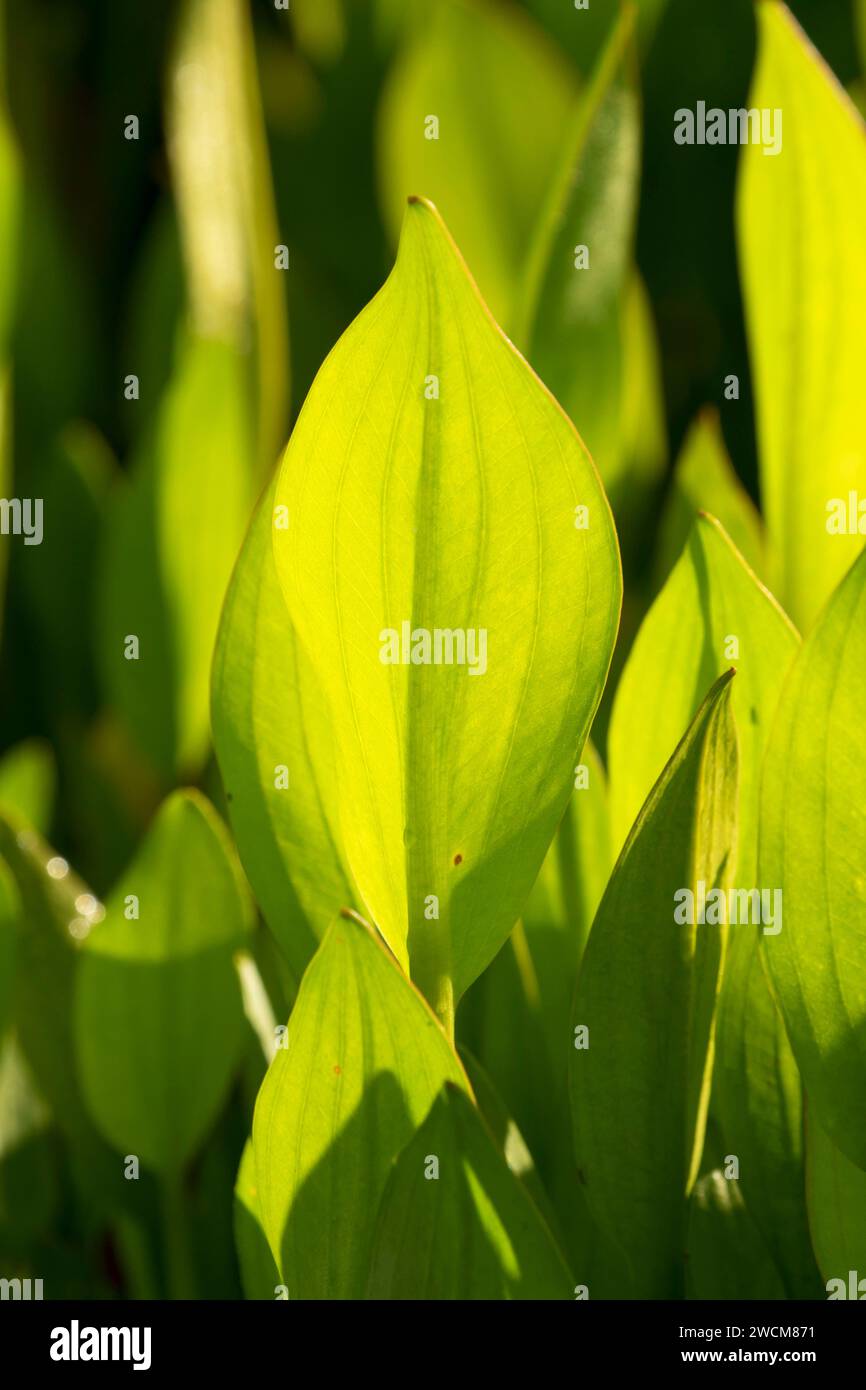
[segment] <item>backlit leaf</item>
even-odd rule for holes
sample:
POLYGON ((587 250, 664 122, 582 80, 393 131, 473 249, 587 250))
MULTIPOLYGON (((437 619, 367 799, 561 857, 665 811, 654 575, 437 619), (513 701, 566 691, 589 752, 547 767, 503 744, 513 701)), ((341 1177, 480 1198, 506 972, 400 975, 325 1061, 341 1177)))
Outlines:
POLYGON ((213 737, 240 855, 265 917, 299 980, 325 929, 340 908, 354 905, 355 894, 342 867, 336 832, 338 791, 330 716, 306 654, 298 644, 277 579, 273 553, 275 483, 271 484, 256 512, 232 578, 223 613, 215 653, 212 692, 213 737))
POLYGON ((345 334, 321 369, 289 444, 275 499, 289 508, 290 529, 275 535, 275 562, 292 620, 330 707, 336 742, 342 838, 348 863, 370 916, 443 1019, 453 1019, 454 1002, 496 953, 522 907, 565 806, 577 760, 603 687, 618 620, 621 587, 616 541, 604 490, 571 424, 491 319, 434 208, 416 201, 409 206, 397 264, 385 287, 345 334))
POLYGON ((866 519, 858 533, 856 498, 853 531, 848 523, 850 492, 866 502, 866 393, 863 388, 862 328, 866 311, 866 131, 861 117, 783 4, 768 0, 757 7, 760 34, 759 63, 748 106, 782 114, 782 147, 775 155, 753 142, 743 150, 738 205, 739 248, 756 395, 762 491, 770 544, 773 587, 796 622, 805 630, 863 546, 866 519), (834 501, 846 513, 845 532, 831 533, 834 501))
POLYGON ((431 1012, 382 944, 363 925, 339 918, 329 929, 305 975, 289 1023, 288 1047, 277 1051, 257 1098, 253 1129, 259 1207, 262 1224, 291 1299, 362 1298, 366 1286, 377 1207, 393 1161, 422 1122, 446 1079, 467 1086, 460 1063, 431 1012))
POLYGON ((41 833, 47 834, 55 790, 55 766, 50 746, 40 739, 30 739, 11 747, 0 760, 0 807, 11 811, 41 833))
POLYGON ((731 674, 717 680, 648 798, 623 849, 597 913, 579 975, 572 1018, 574 1033, 570 1077, 576 1156, 591 1212, 628 1261, 629 1277, 618 1297, 679 1297, 683 1291, 687 1199, 701 1155, 712 1064, 713 1022, 722 967, 726 927, 683 920, 681 891, 724 890, 728 885, 736 831, 737 761, 736 736, 729 702, 731 674))

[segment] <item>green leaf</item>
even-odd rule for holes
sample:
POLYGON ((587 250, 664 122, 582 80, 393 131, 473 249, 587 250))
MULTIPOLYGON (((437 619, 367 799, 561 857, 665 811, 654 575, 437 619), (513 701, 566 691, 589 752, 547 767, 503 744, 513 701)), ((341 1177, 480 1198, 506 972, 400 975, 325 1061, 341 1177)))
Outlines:
POLYGON ((210 666, 222 602, 248 517, 251 500, 250 446, 245 390, 236 353, 220 343, 189 338, 183 342, 172 383, 108 523, 108 540, 100 584, 102 607, 101 663, 106 689, 142 749, 167 777, 179 770, 198 770, 208 745, 210 666), (128 656, 131 636, 138 639, 138 657, 128 656))
POLYGON ((754 505, 736 474, 724 443, 718 412, 708 409, 701 412, 687 435, 675 467, 660 527, 656 555, 659 587, 673 568, 686 542, 699 513, 706 512, 718 519, 738 551, 754 573, 760 578, 765 566, 762 522, 754 505))
POLYGON ((196 1150, 222 1103, 246 1036, 240 988, 233 961, 250 926, 250 906, 230 840, 212 808, 197 792, 176 792, 163 804, 136 857, 106 904, 105 918, 88 929, 76 989, 76 1046, 83 1088, 94 1119, 111 1144, 164 1174, 176 1175, 196 1150))
POLYGON ((570 1074, 576 1156, 590 1208, 606 1235, 618 1245, 629 1262, 630 1278, 618 1297, 682 1297, 687 1198, 701 1154, 712 1064, 712 1032, 726 933, 725 926, 677 924, 678 892, 723 889, 728 885, 736 831, 737 749, 729 698, 732 672, 717 680, 648 798, 623 849, 595 919, 578 980, 572 1020, 575 1029, 570 1074))
POLYGON ((757 782, 763 746, 787 670, 797 650, 797 634, 777 603, 751 572, 720 525, 711 516, 698 516, 684 552, 641 626, 617 688, 608 740, 611 827, 614 845, 619 847, 681 732, 692 717, 710 683, 732 665, 739 671, 732 695, 741 748, 739 879, 750 888, 756 860, 757 782))
POLYGON ((493 322, 434 208, 417 201, 409 206, 397 264, 385 287, 344 335, 319 373, 288 447, 277 488, 277 503, 289 507, 290 529, 275 535, 276 565, 290 614, 329 705, 335 732, 343 846, 367 911, 442 1018, 452 1019, 454 1003, 495 954, 514 924, 563 812, 576 764, 604 684, 618 621, 621 584, 615 533, 599 478, 570 423, 493 322), (411 665, 401 642, 410 631, 422 633, 411 665), (439 398, 425 397, 425 378, 441 382, 439 398), (438 654, 442 665, 417 661, 438 654))
MULTIPOLYGON (((829 1281, 841 1279, 844 1283, 845 1297, 849 1296, 849 1271, 857 1271, 857 1282, 866 1275, 866 1171, 849 1161, 833 1143, 813 1114, 809 1114, 806 1126, 807 1161, 807 1198, 809 1221, 816 1257, 829 1293, 841 1295, 840 1288, 831 1289, 829 1281)), ((864 1285, 854 1296, 860 1298, 866 1290, 864 1285)))
POLYGON ((563 136, 576 100, 576 81, 560 53, 517 7, 502 7, 477 0, 439 0, 393 67, 382 97, 379 128, 379 165, 383 210, 395 241, 400 231, 407 197, 420 194, 436 202, 463 251, 498 322, 507 322, 524 268, 536 218, 559 163, 563 136), (430 138, 429 116, 439 120, 438 138, 430 138))
POLYGON ((573 1299, 573 1280, 549 1232, 524 1189, 509 1170, 492 1137, 471 1101, 455 1086, 446 1086, 425 1122, 401 1154, 390 1177, 380 1205, 367 1297, 386 1300, 573 1299))
POLYGON ((372 932, 356 922, 339 918, 329 929, 305 975, 290 1019, 288 1048, 278 1050, 259 1092, 252 1129, 261 1222, 291 1299, 362 1298, 366 1284, 376 1213, 392 1162, 423 1121, 444 1081, 467 1085, 460 1063, 428 1007, 372 932))
POLYGON ((862 717, 866 670, 866 557, 864 553, 838 587, 805 644, 786 682, 766 755, 762 785, 760 881, 782 891, 784 906, 784 930, 762 939, 763 952, 815 1117, 846 1156, 866 1168, 866 1113, 851 1101, 866 1084, 866 800, 866 729, 862 717))
POLYGON ((260 479, 267 477, 288 429, 288 335, 281 273, 275 267, 275 246, 279 243, 265 132, 260 104, 252 30, 247 0, 185 0, 169 74, 168 139, 186 268, 191 319, 195 334, 233 345, 243 359, 252 337, 260 479))
POLYGON ((565 155, 539 220, 523 286, 523 305, 514 336, 541 377, 575 422, 609 490, 622 483, 623 320, 625 295, 629 285, 640 167, 640 107, 634 37, 634 11, 626 10, 606 47, 592 83, 576 111, 565 144, 565 155), (584 251, 589 258, 587 266, 575 264, 584 251))
POLYGON ((327 926, 341 907, 353 906, 357 898, 342 864, 337 832, 337 782, 330 715, 307 656, 298 643, 279 587, 273 555, 275 481, 271 484, 254 516, 227 595, 216 645, 212 685, 213 737, 233 828, 244 867, 266 919, 299 979, 327 926))
MULTIPOLYGON (((757 874, 759 770, 786 672, 798 649, 798 636, 779 607, 754 576, 716 521, 702 515, 696 522, 684 552, 644 622, 619 682, 610 731, 611 805, 617 841, 664 761, 666 749, 692 715, 702 689, 732 663, 738 671, 731 695, 739 736, 739 825, 735 884, 744 889, 775 886, 757 874)), ((740 923, 731 932, 718 1020, 713 1105, 729 1151, 739 1156, 743 1194, 780 1268, 792 1282, 792 1297, 813 1296, 814 1269, 803 1212, 801 1084, 780 1016, 767 986, 758 949, 758 927, 740 923)))
POLYGON ((742 1195, 738 1181, 726 1178, 721 1170, 713 1170, 697 1182, 690 1198, 688 1245, 687 1285, 689 1298, 708 1300, 783 1300, 786 1294, 778 1273, 742 1195))
POLYGON ((861 366, 862 327, 866 311, 866 133, 861 117, 784 5, 767 0, 757 7, 760 33, 759 63, 748 106, 783 113, 782 149, 771 156, 757 143, 743 151, 738 203, 738 228, 741 265, 755 384, 762 490, 772 560, 772 586, 799 625, 806 630, 862 547, 866 521, 852 533, 832 534, 833 500, 848 510, 850 491, 866 500, 866 405, 861 366))
POLYGON ((43 834, 47 832, 54 800, 56 775, 53 756, 49 743, 33 738, 15 745, 5 753, 0 761, 0 810, 9 811, 43 834))

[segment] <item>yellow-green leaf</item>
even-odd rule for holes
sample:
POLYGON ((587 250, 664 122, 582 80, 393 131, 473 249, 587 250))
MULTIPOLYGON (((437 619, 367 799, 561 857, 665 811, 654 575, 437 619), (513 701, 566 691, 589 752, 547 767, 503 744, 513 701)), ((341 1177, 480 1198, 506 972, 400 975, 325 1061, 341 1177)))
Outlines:
POLYGON ((258 1094, 253 1129, 259 1209, 263 1228, 291 1299, 362 1298, 367 1281, 377 1207, 392 1163, 423 1121, 445 1080, 468 1086, 459 1062, 433 1015, 382 944, 365 927, 352 920, 338 919, 329 929, 305 975, 289 1023, 287 1048, 279 1048, 258 1094))
POLYGON ((344 335, 320 371, 286 451, 276 501, 289 509, 290 530, 275 534, 275 562, 291 617, 330 707, 336 742, 342 838, 349 866, 369 914, 443 1019, 452 1018, 454 1003, 500 948, 531 888, 567 799, 576 765, 604 684, 619 616, 621 585, 615 533, 598 475, 567 418, 494 323, 435 209, 416 200, 409 206, 397 264, 384 288, 344 335))
POLYGON ((279 586, 274 561, 272 535, 280 520, 274 509, 275 479, 265 494, 251 524, 227 594, 215 651, 212 691, 213 736, 232 824, 242 861, 264 915, 299 980, 329 922, 342 907, 353 907, 356 896, 343 867, 336 829, 338 791, 330 716, 307 655, 298 643, 279 586))
POLYGON ((858 532, 857 500, 866 504, 866 393, 863 387, 862 347, 866 302, 866 129, 856 109, 782 3, 766 0, 757 6, 760 33, 759 62, 748 106, 774 113, 782 146, 773 154, 755 142, 743 152, 738 202, 739 248, 755 385, 762 492, 770 546, 771 584, 796 622, 806 630, 861 548, 866 530, 866 505, 858 532), (831 529, 844 510, 845 530, 835 534, 831 529), (851 529, 849 511, 850 493, 856 494, 851 529))

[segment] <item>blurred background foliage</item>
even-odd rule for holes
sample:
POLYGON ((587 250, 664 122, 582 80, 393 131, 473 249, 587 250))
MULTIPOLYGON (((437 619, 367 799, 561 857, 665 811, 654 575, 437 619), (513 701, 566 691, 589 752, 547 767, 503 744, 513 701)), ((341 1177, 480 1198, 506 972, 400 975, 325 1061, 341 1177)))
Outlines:
MULTIPOLYGON (((582 370, 551 381, 594 451, 617 513, 628 585, 621 659, 641 613, 683 545, 699 476, 755 569, 762 570, 757 501, 755 433, 733 223, 738 148, 673 150, 672 115, 679 106, 744 107, 756 53, 752 0, 639 0, 637 44, 605 49, 621 12, 616 0, 595 0, 580 14, 565 0, 293 0, 287 9, 263 0, 3 0, 0 44, 0 492, 45 500, 43 545, 0 542, 0 584, 5 578, 0 657, 0 805, 36 828, 100 896, 113 889, 164 795, 178 782, 196 783, 225 810, 209 739, 208 674, 222 598, 250 516, 325 354, 389 273, 406 193, 428 195, 438 204, 494 312, 532 360, 532 313, 557 291, 547 272, 557 198, 603 208, 601 302, 577 304, 560 331, 575 344, 582 370), (451 143, 423 141, 419 125, 435 111, 451 143), (598 395, 615 379, 619 395, 603 417, 598 395), (122 659, 128 634, 140 637, 140 663, 122 659), (725 400, 725 377, 739 376, 740 400, 725 400)), ((98 1193, 106 1154, 70 1087, 49 1110, 7 1047, 0 1063, 0 1245, 13 1250, 41 1241, 38 1267, 67 1293, 154 1292, 163 1287, 139 1225, 121 1207, 106 1237, 98 1193), (57 1162, 57 1128, 71 1145, 72 1165, 57 1162)), ((230 1296, 240 1290, 231 1239, 230 1194, 262 1063, 260 1049, 225 1106, 191 1186, 200 1293, 230 1296)), ((791 8, 839 78, 859 100, 866 57, 866 6, 859 0, 791 0, 791 8)), ((292 981, 262 945, 258 963, 281 1007, 292 981)), ((57 911, 34 880, 35 915, 57 911)), ((540 373, 556 377, 557 356, 540 373)))

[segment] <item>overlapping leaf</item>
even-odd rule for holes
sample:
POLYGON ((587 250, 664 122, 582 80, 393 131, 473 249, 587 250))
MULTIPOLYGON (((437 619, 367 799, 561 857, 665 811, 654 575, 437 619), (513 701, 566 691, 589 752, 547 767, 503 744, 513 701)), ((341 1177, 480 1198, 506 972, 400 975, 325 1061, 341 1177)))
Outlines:
POLYGON ((426 1120, 400 1156, 389 1179, 379 1210, 368 1291, 369 1298, 391 1300, 572 1299, 574 1282, 548 1230, 525 1190, 508 1168, 484 1122, 466 1095, 453 1085, 445 1087, 426 1120))
POLYGON ((409 207, 397 266, 382 291, 342 338, 317 377, 285 455, 275 500, 289 509, 290 529, 274 533, 277 570, 292 620, 330 708, 336 741, 342 838, 349 866, 370 914, 442 1018, 500 947, 521 909, 565 805, 575 766, 603 686, 618 620, 620 580, 616 542, 607 502, 591 463, 566 417, 493 323, 435 209, 416 201, 409 207))
POLYGON ((731 674, 715 683, 649 796, 626 843, 596 915, 579 976, 572 1019, 575 1030, 570 1075, 576 1156, 589 1207, 605 1233, 619 1247, 628 1265, 628 1278, 614 1297, 677 1297, 683 1294, 687 1196, 694 1181, 702 1149, 711 1070, 714 1015, 721 976, 726 927, 698 923, 693 901, 691 920, 676 919, 677 893, 727 888, 735 846, 737 790, 736 735, 729 703, 731 674))
POLYGON ((429 1009, 386 950, 365 926, 340 918, 329 929, 305 975, 289 1024, 288 1047, 277 1051, 258 1096, 253 1127, 257 1196, 261 1223, 290 1298, 363 1298, 368 1273, 377 1208, 393 1161, 423 1121, 445 1081, 468 1086, 459 1061, 429 1009))
POLYGON ((860 1286, 866 1267, 866 1171, 846 1158, 832 1142, 816 1118, 809 1114, 806 1127, 807 1151, 807 1197, 810 1229, 817 1259, 830 1296, 852 1297, 850 1273, 855 1273, 856 1297, 861 1300, 866 1292, 866 1285, 860 1286), (829 1285, 832 1280, 842 1280, 842 1289, 829 1285))

